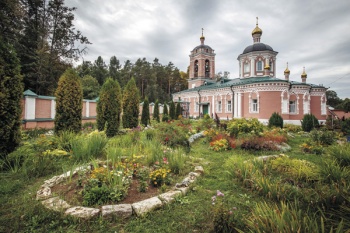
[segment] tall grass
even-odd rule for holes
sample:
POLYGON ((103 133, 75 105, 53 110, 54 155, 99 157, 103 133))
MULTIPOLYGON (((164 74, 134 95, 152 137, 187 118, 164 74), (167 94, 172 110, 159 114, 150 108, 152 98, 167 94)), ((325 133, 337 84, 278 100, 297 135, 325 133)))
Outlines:
POLYGON ((104 149, 108 141, 107 137, 102 133, 97 133, 99 134, 94 134, 87 136, 89 137, 81 136, 77 136, 74 140, 70 142, 71 146, 71 150, 73 154, 73 159, 77 161, 81 161, 85 162, 95 158, 97 158, 103 155, 104 155, 104 149))
POLYGON ((174 174, 180 174, 183 170, 185 166, 185 162, 186 156, 183 150, 179 148, 172 152, 167 152, 170 154, 166 155, 165 155, 168 160, 169 164, 169 167, 174 174))
POLYGON ((339 163, 340 166, 350 166, 350 143, 344 143, 346 144, 339 145, 335 145, 328 148, 328 152, 330 156, 334 157, 339 163))
POLYGON ((306 233, 325 232, 324 227, 324 219, 319 217, 317 213, 306 210, 306 211, 299 207, 299 206, 296 202, 291 204, 283 202, 279 204, 271 204, 264 202, 260 202, 262 203, 257 203, 250 217, 246 220, 246 224, 247 224, 251 232, 255 232, 260 233, 266 232, 277 233, 282 232, 287 233, 302 232, 306 233))

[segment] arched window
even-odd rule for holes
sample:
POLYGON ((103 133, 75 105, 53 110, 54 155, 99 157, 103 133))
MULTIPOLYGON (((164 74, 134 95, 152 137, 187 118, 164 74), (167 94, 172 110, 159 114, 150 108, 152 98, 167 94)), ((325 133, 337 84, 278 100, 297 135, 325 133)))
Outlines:
POLYGON ((206 60, 205 61, 205 77, 209 77, 210 75, 210 63, 208 59, 206 60))
POLYGON ((256 65, 257 65, 257 71, 263 71, 263 68, 262 61, 258 61, 256 65))
POLYGON ((259 93, 254 91, 249 94, 249 112, 252 113, 259 113, 259 93))
POLYGON ((298 108, 298 99, 297 95, 293 93, 293 94, 290 95, 289 102, 289 113, 292 114, 297 114, 299 113, 298 108))
POLYGON ((303 99, 303 113, 305 114, 309 114, 310 112, 310 95, 306 93, 305 92, 303 99))
POLYGON ((250 66, 248 62, 247 62, 245 63, 244 64, 244 73, 248 73, 250 70, 250 66))
POLYGON ((195 60, 194 65, 194 77, 198 77, 198 60, 195 60))

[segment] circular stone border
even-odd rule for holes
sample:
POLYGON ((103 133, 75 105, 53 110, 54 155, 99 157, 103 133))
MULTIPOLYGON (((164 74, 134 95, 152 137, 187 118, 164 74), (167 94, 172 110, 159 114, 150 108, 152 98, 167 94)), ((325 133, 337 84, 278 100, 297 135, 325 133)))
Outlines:
POLYGON ((91 169, 90 166, 81 166, 72 171, 74 172, 69 171, 60 175, 52 177, 51 179, 43 181, 44 183, 37 192, 36 200, 40 201, 47 209, 62 212, 66 215, 70 215, 79 218, 86 219, 90 219, 99 215, 103 217, 108 217, 112 216, 124 218, 130 217, 133 215, 140 217, 151 211, 173 202, 178 197, 185 196, 189 189, 189 185, 193 183, 196 179, 205 172, 202 166, 195 166, 194 172, 190 172, 182 181, 181 183, 178 183, 169 191, 154 197, 130 204, 105 205, 98 208, 94 208, 79 206, 72 206, 67 202, 58 197, 54 197, 51 191, 51 187, 64 181, 80 171, 85 171, 91 169))

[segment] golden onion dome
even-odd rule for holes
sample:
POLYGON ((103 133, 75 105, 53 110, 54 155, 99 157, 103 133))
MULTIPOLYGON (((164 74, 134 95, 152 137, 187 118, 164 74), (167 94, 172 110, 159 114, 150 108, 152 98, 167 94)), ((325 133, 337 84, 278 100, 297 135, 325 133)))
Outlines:
POLYGON ((302 78, 307 78, 307 75, 305 71, 305 66, 303 69, 303 73, 301 75, 302 78))
POLYGON ((288 68, 288 63, 287 61, 287 66, 284 72, 285 74, 289 74, 290 72, 290 70, 288 68))
POLYGON ((258 27, 258 17, 256 17, 257 22, 256 20, 256 26, 252 32, 252 35, 259 34, 261 35, 262 34, 262 30, 258 27))

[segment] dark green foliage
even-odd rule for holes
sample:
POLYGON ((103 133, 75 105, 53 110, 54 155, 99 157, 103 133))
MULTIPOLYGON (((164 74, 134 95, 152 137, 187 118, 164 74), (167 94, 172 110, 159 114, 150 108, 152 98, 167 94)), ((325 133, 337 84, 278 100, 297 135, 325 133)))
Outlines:
POLYGON ((325 129, 312 129, 314 130, 310 131, 310 137, 312 141, 318 144, 326 146, 331 145, 335 142, 336 133, 333 131, 325 129))
POLYGON ((172 120, 176 119, 175 114, 175 105, 173 101, 172 100, 170 104, 169 115, 170 119, 172 120))
POLYGON ((175 119, 177 120, 181 114, 182 117, 182 112, 180 102, 177 102, 175 112, 175 119))
POLYGON ((275 111, 269 119, 269 121, 268 126, 271 127, 278 127, 283 128, 283 119, 280 114, 276 112, 275 111))
POLYGON ((108 78, 101 88, 99 99, 97 103, 97 120, 98 130, 102 131, 106 127, 106 134, 108 137, 112 137, 116 135, 118 131, 120 123, 121 103, 121 89, 119 83, 111 78, 108 78))
POLYGON ((100 86, 97 80, 98 79, 96 79, 90 75, 85 75, 81 80, 83 92, 83 98, 86 99, 92 100, 97 98, 99 96, 100 86))
POLYGON ((309 132, 314 128, 319 126, 319 123, 317 118, 312 114, 305 114, 302 120, 302 127, 303 131, 308 132, 309 132))
POLYGON ((168 112, 168 108, 166 104, 164 104, 163 112, 162 121, 165 122, 163 121, 168 121, 169 119, 168 112))
POLYGON ((123 94, 123 115, 122 119, 123 127, 126 128, 134 128, 138 126, 139 107, 139 103, 140 97, 139 90, 136 85, 134 77, 133 79, 132 77, 125 87, 123 94))
POLYGON ((153 119, 156 120, 158 122, 160 122, 159 109, 159 103, 157 99, 154 106, 153 119))
POLYGON ((106 79, 108 75, 108 72, 107 67, 101 56, 99 56, 95 61, 92 67, 92 76, 97 79, 98 83, 102 86, 106 79))
POLYGON ((141 118, 141 124, 144 124, 142 125, 147 126, 150 122, 149 104, 149 102, 147 96, 144 101, 143 106, 141 118))
POLYGON ((72 69, 67 69, 61 77, 58 83, 58 87, 55 93, 56 99, 56 114, 54 124, 55 122, 55 133, 59 133, 62 131, 71 131, 76 133, 80 132, 82 126, 82 122, 83 94, 80 79, 76 72, 72 69))
POLYGON ((22 79, 20 72, 19 61, 14 50, 10 45, 3 41, 3 39, 0 35, 0 120, 0 158, 4 157, 15 149, 19 145, 21 138, 20 126, 21 124, 20 117, 21 119, 21 100, 23 93, 22 79))
POLYGON ((348 118, 343 121, 341 121, 341 128, 342 132, 346 135, 350 135, 350 118, 348 118))

